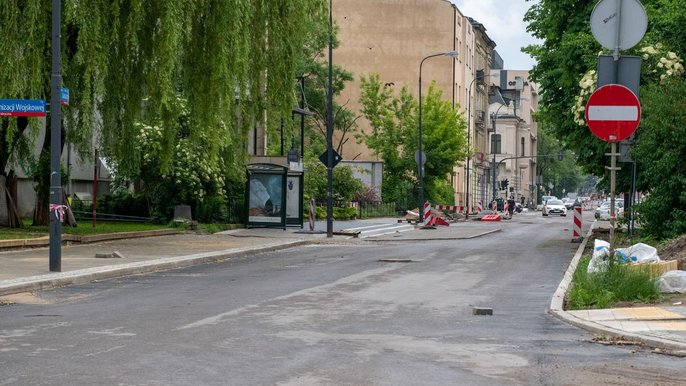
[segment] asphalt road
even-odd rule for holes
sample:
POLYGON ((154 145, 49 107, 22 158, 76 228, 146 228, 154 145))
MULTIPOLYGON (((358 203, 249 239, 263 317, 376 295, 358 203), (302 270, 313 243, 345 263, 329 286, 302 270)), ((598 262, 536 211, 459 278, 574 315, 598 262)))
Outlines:
POLYGON ((503 224, 503 231, 475 239, 417 242, 350 240, 265 254, 180 270, 111 280, 28 295, 19 303, 0 307, 0 385, 353 385, 686 385, 683 359, 660 355, 632 347, 603 346, 591 342, 592 336, 547 314, 545 310, 577 246, 571 243, 571 219, 521 213, 503 224), (493 308, 493 315, 473 315, 473 307, 493 308), (384 259, 413 260, 407 263, 388 263, 384 259))

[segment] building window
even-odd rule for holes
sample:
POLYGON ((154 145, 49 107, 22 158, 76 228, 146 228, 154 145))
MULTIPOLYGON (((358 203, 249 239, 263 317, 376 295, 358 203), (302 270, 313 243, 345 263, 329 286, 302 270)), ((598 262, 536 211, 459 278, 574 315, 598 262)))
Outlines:
POLYGON ((501 154, 501 135, 499 134, 492 134, 491 139, 491 153, 494 154, 501 154))
POLYGON ((525 156, 525 139, 523 136, 521 139, 521 151, 520 156, 525 156))

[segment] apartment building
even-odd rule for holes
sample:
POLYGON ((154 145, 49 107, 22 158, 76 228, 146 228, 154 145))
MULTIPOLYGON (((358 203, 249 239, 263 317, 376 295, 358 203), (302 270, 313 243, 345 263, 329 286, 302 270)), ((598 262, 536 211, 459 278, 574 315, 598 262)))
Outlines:
MULTIPOLYGON (((427 92, 431 81, 435 81, 443 96, 462 112, 468 123, 469 145, 474 151, 473 156, 456 165, 449 177, 455 194, 455 203, 475 208, 477 203, 490 201, 491 167, 489 160, 491 139, 489 112, 493 89, 489 85, 500 73, 492 74, 495 42, 489 38, 485 27, 477 21, 465 15, 453 4, 446 0, 333 0, 333 16, 338 27, 339 46, 333 53, 333 62, 354 73, 354 79, 338 98, 338 102, 359 114, 360 75, 379 74, 381 82, 387 86, 399 89, 405 84, 416 97, 419 93, 420 62, 430 55, 454 51, 458 52, 458 57, 436 56, 424 61, 421 71, 423 94, 427 92)), ((381 161, 365 145, 348 141, 343 148, 342 159, 369 162, 381 161)), ((360 130, 369 131, 369 124, 362 118, 357 121, 360 130)))
POLYGON ((492 69, 493 76, 491 85, 494 93, 502 96, 501 100, 492 99, 490 110, 492 122, 490 156, 496 162, 495 185, 491 184, 493 197, 508 197, 513 194, 517 200, 524 203, 536 202, 535 190, 537 158, 537 123, 534 115, 538 108, 538 92, 537 85, 528 79, 528 71, 492 69), (507 189, 502 189, 502 181, 508 181, 507 189))

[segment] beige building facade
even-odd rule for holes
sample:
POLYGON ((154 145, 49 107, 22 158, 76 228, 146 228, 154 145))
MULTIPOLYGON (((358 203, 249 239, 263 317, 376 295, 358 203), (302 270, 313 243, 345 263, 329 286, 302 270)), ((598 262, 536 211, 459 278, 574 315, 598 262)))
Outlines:
MULTIPOLYGON (((486 205, 490 198, 490 140, 489 100, 492 88, 488 85, 499 75, 491 73, 493 53, 496 43, 489 38, 483 25, 465 15, 453 4, 446 0, 333 0, 333 16, 338 28, 339 47, 333 51, 333 63, 353 73, 354 79, 337 98, 337 102, 360 116, 360 77, 378 73, 381 83, 399 90, 406 85, 414 96, 419 95, 420 64, 427 56, 452 51, 458 52, 457 58, 438 56, 425 60, 421 68, 422 94, 426 95, 433 80, 446 99, 461 112, 468 123, 469 145, 474 155, 455 166, 449 178, 455 194, 455 204, 468 206, 474 211, 479 201, 486 205)), ((367 161, 381 161, 365 145, 349 141, 344 145, 342 155, 344 160, 367 161)), ((369 131, 369 124, 363 117, 357 120, 359 130, 369 131)))
POLYGON ((491 132, 491 157, 495 159, 497 163, 495 196, 504 198, 513 195, 518 202, 527 203, 536 203, 535 191, 537 158, 537 144, 538 126, 534 116, 538 108, 538 92, 537 85, 528 79, 528 71, 498 70, 491 70, 494 75, 492 84, 504 98, 506 104, 494 103, 490 106, 491 118, 494 124, 495 130, 491 132), (508 180, 507 190, 497 188, 502 180, 508 180))

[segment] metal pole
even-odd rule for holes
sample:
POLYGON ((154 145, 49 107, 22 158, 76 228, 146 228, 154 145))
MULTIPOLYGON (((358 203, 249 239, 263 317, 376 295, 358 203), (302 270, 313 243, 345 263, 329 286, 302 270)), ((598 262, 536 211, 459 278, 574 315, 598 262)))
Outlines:
MULTIPOLYGON (((636 202, 636 161, 634 161, 631 169, 631 194, 629 197, 629 210, 631 210, 630 217, 631 215, 631 225, 629 228, 629 233, 634 234, 634 205, 636 202)), ((623 207, 626 208, 626 203, 623 207)))
POLYGON ((496 155, 494 147, 495 142, 494 140, 496 133, 496 129, 497 117, 500 109, 506 105, 501 105, 491 117, 492 121, 493 132, 491 142, 491 151, 493 154, 493 159, 492 163, 493 173, 492 171, 493 177, 493 200, 495 201, 497 197, 496 192, 497 192, 496 185, 496 155))
POLYGON ((51 94, 51 139, 50 144, 51 148, 50 159, 50 205, 49 216, 50 220, 49 229, 50 240, 49 245, 49 271, 56 272, 61 272, 61 223, 58 209, 62 202, 60 161, 61 151, 61 106, 60 102, 61 76, 61 39, 60 35, 61 25, 61 0, 52 0, 52 59, 51 94))
MULTIPOLYGON (((469 194, 470 170, 470 165, 471 155, 467 157, 466 169, 466 173, 465 180, 466 178, 465 186, 466 184, 465 193, 465 218, 468 219, 469 217, 469 211, 470 207, 469 194)), ((468 133, 467 140, 468 150, 470 149, 471 127, 472 118, 471 117, 471 106, 472 98, 471 93, 472 87, 477 78, 475 77, 471 82, 469 86, 468 97, 468 124, 467 129, 468 133)))
POLYGON ((333 126, 334 124, 332 102, 333 104, 332 75, 332 60, 333 36, 332 0, 329 0, 329 24, 328 71, 327 109, 327 198, 327 238, 333 238, 333 150, 333 126))
POLYGON ((422 146, 422 139, 423 135, 422 130, 422 66, 427 57, 420 62, 419 74, 418 107, 418 177, 419 181, 418 192, 418 211, 419 215, 418 219, 418 223, 423 223, 424 217, 424 211, 423 207, 424 203, 424 192, 423 169, 423 164, 424 160, 422 146))
MULTIPOLYGON (((497 115, 497 113, 492 116, 491 118, 493 123, 493 134, 491 137, 491 153, 493 153, 493 165, 492 163, 493 171, 493 200, 494 202, 496 198, 495 191, 496 193, 495 186, 495 135, 496 121, 498 120, 497 115)), ((498 110, 500 110, 500 107, 498 107, 498 110)))
MULTIPOLYGON (((615 251, 615 238, 616 212, 615 207, 616 173, 617 147, 616 142, 612 142, 611 147, 611 167, 611 194, 610 223, 611 223, 609 236, 610 240, 610 259, 614 259, 615 251)), ((618 81, 619 62, 620 56, 620 50, 619 46, 620 42, 621 18, 622 0, 616 0, 617 18, 615 33, 615 45, 613 58, 615 63, 615 70, 614 75, 616 84, 618 81)))
POLYGON ((612 259, 614 257, 615 247, 615 230, 616 218, 615 201, 616 179, 616 171, 617 169, 616 164, 617 157, 616 150, 616 142, 611 142, 611 164, 610 168, 611 174, 611 188, 610 223, 611 223, 609 236, 610 240, 610 255, 612 259))
MULTIPOLYGON (((304 114, 301 114, 300 131, 300 161, 302 162, 304 158, 304 114)), ((305 108, 304 82, 304 76, 300 76, 299 78, 301 91, 301 95, 300 108, 303 109, 305 108)))
POLYGON ((424 199, 424 176, 423 165, 426 160, 422 151, 422 142, 423 138, 422 129, 422 98, 421 94, 422 90, 422 68, 424 61, 430 58, 440 56, 450 56, 454 58, 457 57, 457 52, 453 51, 450 51, 441 53, 429 55, 425 57, 421 60, 419 70, 418 111, 418 154, 417 158, 418 164, 418 177, 419 181, 418 194, 418 209, 419 215, 418 222, 423 222, 424 213, 423 209, 424 199))
POLYGON ((94 228, 96 227, 97 207, 97 199, 98 177, 98 150, 95 148, 94 161, 93 187, 92 213, 92 227, 94 228))

